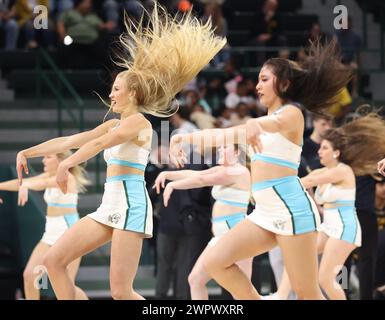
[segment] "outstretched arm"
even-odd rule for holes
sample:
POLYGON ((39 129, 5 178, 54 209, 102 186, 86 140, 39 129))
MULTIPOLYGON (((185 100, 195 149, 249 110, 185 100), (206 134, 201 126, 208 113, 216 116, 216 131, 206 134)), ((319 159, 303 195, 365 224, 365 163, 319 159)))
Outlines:
POLYGON ((346 168, 340 167, 336 167, 331 169, 316 170, 312 172, 308 175, 300 179, 302 183, 305 188, 306 189, 320 185, 325 184, 332 183, 332 184, 340 182, 343 178, 346 172, 346 168))
MULTIPOLYGON (((18 179, 14 179, 8 181, 0 182, 0 190, 9 191, 18 191, 20 186, 18 182, 18 179)), ((23 184, 24 185, 35 185, 40 183, 44 180, 48 179, 48 174, 44 173, 33 177, 24 179, 23 184)))
POLYGON ((103 135, 84 144, 74 153, 74 154, 62 161, 59 165, 57 173, 56 180, 61 190, 66 194, 69 169, 88 160, 96 155, 103 150, 123 143, 134 139, 134 138, 142 136, 148 130, 148 120, 146 120, 142 114, 135 114, 125 119, 120 122, 120 126, 114 130, 108 132, 103 135))
POLYGON ((156 190, 156 193, 159 194, 161 188, 165 188, 165 184, 166 180, 173 180, 171 181, 183 179, 187 177, 191 177, 192 175, 199 174, 199 171, 189 170, 179 170, 177 171, 164 171, 159 174, 156 179, 153 186, 156 190))
POLYGON ((22 181, 22 173, 23 169, 26 174, 29 174, 27 163, 27 159, 30 158, 39 157, 52 154, 55 154, 73 149, 79 148, 85 144, 89 141, 97 138, 107 133, 108 131, 118 120, 112 119, 100 125, 92 130, 65 137, 60 137, 49 140, 40 144, 21 151, 17 154, 16 161, 16 168, 20 185, 22 181))
POLYGON ((185 179, 178 180, 168 183, 163 193, 164 205, 167 206, 168 202, 173 190, 183 190, 197 188, 201 188, 209 186, 220 185, 231 185, 236 181, 237 175, 229 173, 228 169, 223 166, 218 166, 213 168, 199 172, 199 174, 193 175, 185 179))

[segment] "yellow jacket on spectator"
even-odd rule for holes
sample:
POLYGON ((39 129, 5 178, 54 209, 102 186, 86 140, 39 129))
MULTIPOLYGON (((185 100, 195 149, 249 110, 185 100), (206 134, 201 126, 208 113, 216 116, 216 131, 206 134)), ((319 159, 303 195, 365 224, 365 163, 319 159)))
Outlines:
POLYGON ((28 20, 32 19, 33 15, 33 8, 32 3, 34 3, 34 5, 42 5, 46 7, 47 8, 47 12, 49 12, 49 0, 37 0, 33 1, 27 0, 16 0, 16 8, 15 6, 16 11, 17 21, 19 25, 19 26, 23 26, 28 20))
POLYGON ((347 88, 345 86, 338 95, 337 102, 329 108, 328 112, 336 118, 338 118, 345 115, 347 111, 348 110, 343 110, 346 108, 352 103, 352 99, 350 94, 347 88))

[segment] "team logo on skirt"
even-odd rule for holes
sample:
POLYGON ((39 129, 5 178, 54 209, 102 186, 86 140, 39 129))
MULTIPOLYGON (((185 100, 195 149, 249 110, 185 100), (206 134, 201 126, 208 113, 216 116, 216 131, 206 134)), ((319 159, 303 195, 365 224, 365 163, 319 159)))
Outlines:
POLYGON ((281 230, 283 230, 285 225, 285 221, 280 219, 278 219, 273 222, 275 228, 281 230))
POLYGON ((109 215, 108 218, 109 222, 116 224, 119 223, 120 219, 121 219, 121 215, 118 213, 114 213, 116 214, 109 215))

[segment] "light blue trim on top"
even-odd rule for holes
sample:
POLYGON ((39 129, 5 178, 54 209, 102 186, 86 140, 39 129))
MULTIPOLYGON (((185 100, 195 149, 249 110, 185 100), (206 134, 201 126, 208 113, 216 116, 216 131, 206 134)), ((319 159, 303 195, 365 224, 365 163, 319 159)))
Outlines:
POLYGON ((355 200, 339 200, 337 201, 329 203, 331 204, 340 205, 345 207, 346 206, 350 207, 348 206, 354 207, 355 203, 355 200))
POLYGON ((56 203, 48 202, 47 205, 50 206, 58 207, 67 208, 76 208, 77 206, 77 204, 64 204, 56 203))
POLYGON ((255 161, 259 160, 265 162, 275 164, 281 166, 288 167, 292 169, 297 170, 300 164, 289 161, 276 158, 267 156, 257 153, 256 153, 252 155, 251 160, 251 161, 255 161))
POLYGON ((145 171, 146 165, 141 164, 128 161, 112 158, 107 161, 107 165, 115 164, 123 166, 132 167, 138 169, 142 171, 145 171))
POLYGON ((284 105, 279 107, 277 110, 272 113, 274 115, 280 112, 285 109, 290 105, 286 104, 284 105))
POLYGON ((252 184, 252 191, 254 192, 265 189, 270 188, 276 185, 293 181, 299 181, 299 177, 297 176, 285 176, 287 177, 277 178, 255 183, 252 184))
POLYGON ((229 205, 234 206, 246 208, 248 207, 248 202, 247 204, 245 203, 238 202, 226 200, 224 199, 217 199, 216 202, 218 202, 229 205))
POLYGON ((106 182, 123 181, 144 181, 144 176, 140 175, 132 174, 124 174, 126 175, 121 175, 117 176, 107 177, 106 182))

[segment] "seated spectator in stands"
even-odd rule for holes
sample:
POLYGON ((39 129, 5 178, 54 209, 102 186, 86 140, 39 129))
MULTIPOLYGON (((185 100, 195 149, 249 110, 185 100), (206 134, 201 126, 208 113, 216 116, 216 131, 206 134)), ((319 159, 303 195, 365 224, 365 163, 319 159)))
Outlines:
POLYGON ((93 7, 97 15, 102 18, 102 20, 114 26, 114 28, 111 28, 111 31, 117 31, 120 24, 120 20, 121 16, 120 12, 122 11, 120 7, 119 0, 103 0, 101 1, 97 1, 93 2, 93 7))
POLYGON ((342 54, 342 62, 352 67, 355 72, 351 82, 351 89, 350 89, 352 97, 354 98, 358 96, 358 79, 356 71, 357 71, 360 65, 360 50, 362 46, 361 38, 352 30, 352 21, 349 15, 348 22, 348 29, 341 29, 336 31, 335 35, 341 48, 342 54))
POLYGON ((220 117, 218 118, 219 124, 219 125, 221 128, 225 128, 233 126, 232 121, 232 115, 234 112, 234 110, 229 108, 224 108, 221 113, 220 117))
POLYGON ((184 134, 186 133, 190 133, 195 131, 199 129, 190 121, 190 110, 184 107, 180 107, 176 113, 171 116, 169 120, 170 120, 171 125, 173 126, 175 130, 175 134, 178 133, 184 134))
POLYGON ((227 108, 234 109, 241 102, 242 102, 248 105, 249 107, 254 108, 256 104, 256 100, 255 99, 250 92, 250 88, 249 81, 247 80, 241 80, 241 81, 237 83, 237 87, 236 92, 230 92, 225 99, 225 104, 227 108))
POLYGON ((304 47, 308 46, 310 41, 314 42, 315 41, 319 39, 323 42, 327 41, 330 37, 326 33, 321 30, 321 26, 318 22, 314 22, 311 27, 310 30, 307 30, 304 36, 301 44, 303 47, 298 51, 297 55, 297 59, 298 61, 302 61, 307 57, 304 47))
POLYGON ((378 229, 379 231, 378 236, 377 259, 375 277, 375 289, 374 298, 384 300, 385 298, 385 178, 382 176, 376 176, 376 191, 375 206, 377 218, 378 229))
POLYGON ((63 13, 59 19, 58 26, 58 30, 59 38, 62 43, 60 48, 59 55, 60 62, 64 68, 77 67, 97 67, 98 64, 105 62, 107 56, 103 38, 100 32, 104 30, 111 31, 116 27, 112 21, 105 23, 92 11, 92 0, 74 0, 74 8, 63 13))
POLYGON ((36 17, 36 15, 33 10, 34 10, 35 6, 41 5, 44 6, 50 11, 50 5, 49 0, 16 0, 15 11, 19 27, 25 39, 26 47, 32 49, 38 47, 39 43, 47 46, 53 44, 54 33, 50 22, 49 17, 47 17, 49 24, 48 29, 41 29, 37 30, 34 26, 34 20, 36 17), (41 36, 41 41, 38 41, 39 33, 41 36))
POLYGON ((4 46, 5 50, 12 50, 16 49, 19 31, 19 27, 15 19, 16 12, 15 7, 15 0, 4 0, 0 2, 0 33, 4 29, 5 39, 5 44, 4 46))
POLYGON ((201 105, 197 104, 191 109, 192 111, 190 116, 190 120, 191 120, 196 124, 199 129, 211 129, 217 127, 217 123, 219 124, 216 118, 215 118, 210 114, 206 112, 205 111, 201 105))
MULTIPOLYGON (((202 17, 202 21, 206 21, 211 17, 213 27, 215 28, 214 33, 221 37, 227 37, 228 29, 228 25, 226 20, 223 15, 221 5, 214 1, 210 1, 205 4, 204 13, 202 17)), ((211 62, 211 66, 218 68, 223 68, 225 64, 230 58, 230 53, 229 51, 230 47, 227 43, 226 45, 214 58, 211 62)))
POLYGON ((332 128, 332 123, 331 119, 325 116, 314 114, 312 119, 313 129, 312 133, 304 142, 302 155, 306 161, 309 168, 308 172, 309 171, 313 170, 323 167, 320 163, 318 152, 319 151, 322 138, 326 132, 328 130, 332 128))
POLYGON ((206 112, 210 114, 211 114, 211 109, 207 102, 203 99, 200 96, 199 92, 196 90, 187 90, 182 93, 182 99, 184 99, 185 100, 181 103, 192 113, 192 109, 196 106, 201 106, 204 110, 206 112))
POLYGON ((244 124, 248 121, 247 120, 251 119, 249 106, 246 103, 240 102, 237 106, 235 110, 236 111, 231 114, 230 120, 233 126, 238 125, 244 124))
MULTIPOLYGON (((280 27, 280 23, 277 12, 278 12, 279 0, 266 0, 263 5, 261 9, 256 14, 255 22, 251 28, 252 36, 250 43, 250 45, 263 47, 268 46, 285 46, 287 43, 286 39, 281 33, 280 27)), ((257 65, 262 65, 263 63, 268 57, 278 55, 273 52, 268 52, 266 56, 266 51, 261 51, 257 53, 257 65)))
POLYGON ((205 86, 201 89, 202 95, 207 102, 210 107, 212 111, 212 115, 216 117, 219 116, 222 110, 223 102, 227 94, 227 93, 224 87, 223 81, 219 77, 215 77, 217 78, 210 79, 207 85, 205 86))

